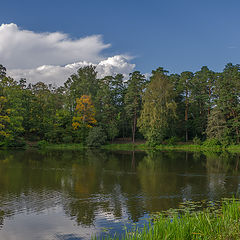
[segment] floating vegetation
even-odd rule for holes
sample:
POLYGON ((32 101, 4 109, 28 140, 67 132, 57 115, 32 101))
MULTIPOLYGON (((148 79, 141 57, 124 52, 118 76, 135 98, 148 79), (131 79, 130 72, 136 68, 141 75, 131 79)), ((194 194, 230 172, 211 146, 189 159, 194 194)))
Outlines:
POLYGON ((138 239, 143 240, 168 240, 172 239, 176 240, 199 239, 218 239, 227 240, 240 239, 240 199, 230 198, 232 199, 226 198, 219 201, 183 202, 178 209, 171 209, 160 213, 154 214, 147 224, 146 223, 142 229, 135 226, 130 231, 126 231, 125 235, 119 236, 107 236, 102 239, 111 240, 134 240, 138 239))

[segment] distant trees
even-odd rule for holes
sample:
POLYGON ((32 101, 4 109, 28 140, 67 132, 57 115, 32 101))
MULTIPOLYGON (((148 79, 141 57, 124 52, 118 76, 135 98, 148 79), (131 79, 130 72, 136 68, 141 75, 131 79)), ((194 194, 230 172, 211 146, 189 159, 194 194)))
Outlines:
POLYGON ((223 71, 219 73, 214 72, 204 66, 196 73, 185 71, 180 74, 170 74, 161 67, 153 71, 149 80, 139 71, 132 72, 128 77, 119 74, 98 79, 95 66, 88 66, 80 68, 77 72, 69 77, 63 86, 57 88, 40 82, 33 84, 28 84, 26 79, 15 80, 6 75, 6 68, 0 65, 0 143, 14 146, 25 140, 32 141, 44 140, 55 143, 83 142, 87 139, 89 146, 96 146, 106 141, 112 141, 117 137, 131 137, 134 144, 137 138, 145 138, 151 146, 173 139, 180 141, 190 141, 194 138, 203 140, 208 139, 214 139, 224 144, 239 143, 240 139, 240 65, 231 63, 226 65, 223 71))

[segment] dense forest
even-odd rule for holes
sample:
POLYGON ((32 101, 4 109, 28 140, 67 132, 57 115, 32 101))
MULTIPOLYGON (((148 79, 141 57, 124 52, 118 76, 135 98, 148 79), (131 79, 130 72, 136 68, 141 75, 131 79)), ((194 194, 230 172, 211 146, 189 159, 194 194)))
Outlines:
POLYGON ((15 80, 6 74, 6 68, 0 65, 0 138, 1 146, 15 147, 24 145, 26 141, 46 141, 50 143, 80 143, 91 146, 97 146, 103 144, 107 141, 112 141, 116 138, 132 138, 133 143, 137 139, 146 139, 148 144, 153 146, 159 144, 180 141, 193 142, 209 141, 225 145, 238 144, 240 136, 240 66, 229 63, 220 73, 209 70, 205 65, 200 71, 194 72, 186 71, 179 74, 172 74, 160 67, 152 71, 152 76, 148 79, 138 71, 132 72, 126 80, 123 75, 119 74, 98 79, 96 70, 94 66, 88 66, 81 68, 67 79, 64 86, 56 87, 39 82, 35 84, 27 84, 26 79, 15 80))

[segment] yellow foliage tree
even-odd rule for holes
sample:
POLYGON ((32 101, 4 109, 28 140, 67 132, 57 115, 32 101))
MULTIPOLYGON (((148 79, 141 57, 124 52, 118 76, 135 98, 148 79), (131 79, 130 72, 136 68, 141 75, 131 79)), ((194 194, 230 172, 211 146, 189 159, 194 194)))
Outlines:
POLYGON ((87 95, 83 95, 81 98, 77 98, 76 101, 77 105, 76 106, 75 112, 76 110, 76 116, 73 117, 73 121, 72 125, 74 129, 75 130, 79 128, 80 127, 87 126, 85 127, 91 128, 93 124, 94 126, 96 123, 95 114, 96 114, 94 106, 91 100, 91 97, 87 95))

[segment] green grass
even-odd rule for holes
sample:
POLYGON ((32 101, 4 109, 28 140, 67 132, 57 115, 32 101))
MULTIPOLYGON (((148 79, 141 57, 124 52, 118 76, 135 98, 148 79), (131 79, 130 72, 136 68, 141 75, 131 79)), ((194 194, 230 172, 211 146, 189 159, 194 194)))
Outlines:
MULTIPOLYGON (((109 144, 101 146, 101 149, 113 150, 126 151, 138 150, 142 151, 153 150, 162 150, 173 151, 178 150, 183 151, 200 152, 198 151, 215 152, 227 151, 231 152, 236 153, 240 152, 240 145, 232 145, 225 148, 223 148, 220 146, 207 146, 201 145, 187 144, 167 145, 158 145, 154 147, 150 147, 145 143, 141 144, 123 143, 121 144, 109 144)), ((67 144, 56 144, 44 143, 41 148, 55 150, 79 150, 89 148, 86 146, 81 145, 83 144, 75 144, 71 143, 67 144)))
POLYGON ((110 144, 102 146, 102 149, 115 150, 123 150, 127 151, 138 150, 167 150, 171 150, 190 151, 195 152, 202 151, 217 152, 226 151, 226 150, 230 152, 240 152, 240 145, 232 145, 225 148, 223 148, 220 146, 212 146, 196 145, 192 144, 176 145, 158 145, 154 147, 151 147, 146 144, 136 144, 129 143, 125 144, 110 144))
POLYGON ((81 150, 87 147, 82 146, 84 145, 82 144, 48 144, 42 148, 45 148, 43 149, 56 150, 81 150))
POLYGON ((147 145, 145 144, 135 144, 129 143, 125 143, 123 144, 110 144, 104 145, 101 147, 102 149, 113 150, 121 150, 125 151, 136 150, 144 150, 148 149, 147 145))
POLYGON ((232 145, 228 147, 227 150, 230 152, 240 153, 240 145, 232 145))
POLYGON ((168 240, 172 239, 177 240, 200 239, 218 239, 227 240, 240 239, 240 204, 239 200, 234 199, 230 200, 225 200, 222 204, 220 208, 213 210, 208 208, 197 212, 191 212, 187 210, 186 212, 180 215, 178 211, 176 211, 169 215, 162 213, 158 214, 153 220, 140 229, 136 228, 128 232, 124 235, 120 237, 112 237, 108 236, 103 239, 110 240, 138 240, 168 240))

